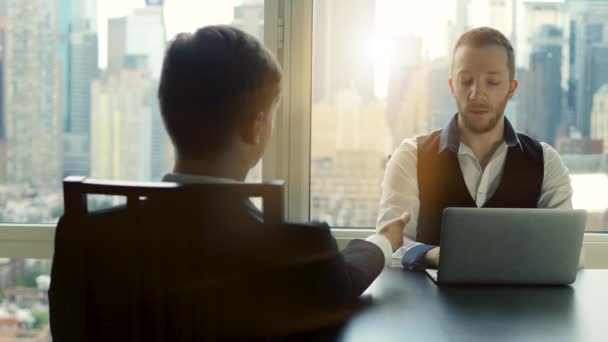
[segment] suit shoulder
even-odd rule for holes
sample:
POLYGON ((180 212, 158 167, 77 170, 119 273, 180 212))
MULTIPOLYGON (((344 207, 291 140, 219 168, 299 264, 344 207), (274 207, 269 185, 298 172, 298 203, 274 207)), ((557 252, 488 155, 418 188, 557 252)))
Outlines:
POLYGON ((311 222, 301 223, 286 222, 284 225, 290 233, 297 234, 305 234, 313 236, 331 236, 331 228, 326 222, 312 221, 311 222))
POLYGON ((335 240, 331 232, 330 226, 325 222, 311 221, 313 222, 301 223, 296 223, 286 222, 284 225, 284 229, 283 233, 288 240, 295 242, 299 245, 318 246, 316 247, 335 249, 337 245, 335 240))

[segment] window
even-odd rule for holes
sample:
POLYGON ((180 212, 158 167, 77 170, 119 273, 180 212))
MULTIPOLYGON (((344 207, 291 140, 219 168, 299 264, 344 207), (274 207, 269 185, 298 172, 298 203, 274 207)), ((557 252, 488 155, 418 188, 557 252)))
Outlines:
POLYGON ((503 1, 479 0, 458 1, 340 0, 324 1, 316 0, 313 8, 312 103, 311 119, 310 212, 311 219, 327 220, 332 226, 375 227, 385 164, 389 156, 403 139, 442 128, 457 110, 448 86, 452 48, 461 33, 472 27, 490 26, 498 29, 512 41, 516 55, 516 77, 521 84, 515 96, 507 105, 505 115, 517 129, 556 148, 570 171, 574 190, 573 207, 589 211, 587 231, 608 231, 608 121, 607 104, 608 98, 608 18, 608 6, 587 3, 503 1))
POLYGON ((47 260, 25 259, 0 259, 0 340, 47 341, 51 341, 49 322, 48 296, 47 292, 50 285, 50 270, 51 262, 47 260))
MULTIPOLYGON (((96 0, 9 0, 0 2, 0 162, 0 222, 17 223, 55 223, 63 212, 61 180, 66 175, 81 175, 108 180, 157 181, 172 168, 173 151, 164 129, 156 100, 156 93, 166 42, 179 32, 188 31, 210 24, 231 24, 264 39, 264 0, 234 0, 207 2, 192 0, 155 1, 125 0, 100 1, 96 0)), ((249 180, 261 180, 261 165, 249 174, 249 180)))

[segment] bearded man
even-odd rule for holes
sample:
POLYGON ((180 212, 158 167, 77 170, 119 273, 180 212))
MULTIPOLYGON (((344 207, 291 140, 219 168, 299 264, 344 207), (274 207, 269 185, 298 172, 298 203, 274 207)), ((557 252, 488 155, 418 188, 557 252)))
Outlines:
POLYGON ((382 187, 383 191, 377 224, 381 228, 404 212, 409 212, 411 219, 405 230, 405 244, 393 254, 392 266, 401 264, 406 267, 435 267, 439 264, 441 220, 443 210, 448 207, 553 208, 571 209, 572 189, 567 169, 556 151, 550 146, 523 134, 516 132, 504 114, 505 108, 519 85, 515 77, 514 51, 508 39, 496 29, 481 27, 466 32, 459 39, 454 48, 449 86, 456 103, 458 111, 444 128, 426 135, 404 140, 392 155, 387 165, 382 187))

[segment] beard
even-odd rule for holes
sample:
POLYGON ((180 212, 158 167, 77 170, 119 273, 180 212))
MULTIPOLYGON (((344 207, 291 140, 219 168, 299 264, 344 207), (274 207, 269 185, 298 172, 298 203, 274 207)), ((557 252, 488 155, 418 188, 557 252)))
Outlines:
POLYGON ((504 111, 509 99, 508 93, 503 100, 502 99, 494 109, 492 106, 483 106, 487 109, 487 113, 481 115, 470 112, 470 108, 465 105, 458 104, 459 114, 460 112, 459 118, 467 129, 473 133, 482 134, 492 131, 504 117, 504 111))

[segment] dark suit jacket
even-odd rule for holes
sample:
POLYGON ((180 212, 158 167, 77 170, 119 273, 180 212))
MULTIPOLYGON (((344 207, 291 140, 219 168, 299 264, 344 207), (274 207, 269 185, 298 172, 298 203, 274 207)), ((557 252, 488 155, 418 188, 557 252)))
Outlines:
POLYGON ((334 324, 346 317, 356 305, 357 298, 371 283, 382 270, 385 258, 378 247, 366 241, 354 240, 340 253, 327 223, 288 223, 271 225, 262 222, 259 213, 240 201, 227 203, 210 199, 201 202, 168 200, 152 201, 138 208, 120 207, 78 218, 66 216, 59 223, 56 235, 51 288, 49 292, 52 333, 55 341, 182 341, 250 338, 264 336, 283 336, 334 324))

